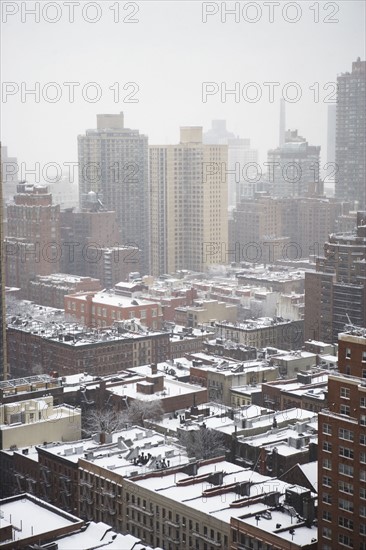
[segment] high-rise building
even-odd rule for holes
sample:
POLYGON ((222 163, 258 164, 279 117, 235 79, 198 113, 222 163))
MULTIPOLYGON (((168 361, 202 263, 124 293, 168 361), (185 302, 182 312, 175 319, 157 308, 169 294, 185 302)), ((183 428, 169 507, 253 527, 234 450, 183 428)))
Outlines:
MULTIPOLYGON (((257 193, 254 199, 244 199, 232 213, 232 218, 229 222, 229 232, 230 250, 234 250, 240 242, 242 251, 247 247, 248 257, 241 257, 240 261, 250 261, 250 255, 256 261, 272 262, 279 259, 284 260, 306 258, 319 255, 330 233, 334 232, 336 228, 337 216, 342 213, 342 203, 333 199, 314 197, 292 198, 276 198, 264 193, 257 193), (253 246, 257 246, 258 257, 253 250, 253 246)), ((238 261, 233 255, 230 261, 238 261)))
POLYGON ((228 241, 227 184, 220 170, 222 164, 227 165, 227 145, 202 144, 202 127, 182 127, 180 133, 180 143, 176 145, 150 146, 151 226, 151 246, 152 274, 156 275, 173 272, 183 269, 203 271, 210 265, 221 263, 221 249, 227 249, 228 241))
POLYGON ((294 131, 288 130, 285 135, 285 143, 281 146, 273 150, 268 150, 268 184, 273 196, 280 197, 294 197, 305 196, 311 194, 322 194, 322 183, 319 176, 320 146, 315 146, 309 145, 305 138, 299 136, 297 130, 294 131))
POLYGON ((209 130, 203 133, 203 144, 220 145, 227 145, 229 139, 233 139, 236 137, 234 133, 228 131, 226 125, 226 120, 217 119, 219 120, 212 120, 211 127, 209 130))
POLYGON ((343 200, 358 201, 358 209, 364 209, 366 205, 366 103, 366 61, 361 61, 359 57, 352 65, 352 71, 341 74, 337 79, 338 89, 336 123, 336 162, 338 169, 335 175, 335 196, 343 200))
POLYGON ((316 272, 307 272, 305 276, 305 339, 312 339, 332 343, 337 341, 338 333, 342 332, 345 325, 350 321, 359 326, 366 326, 366 212, 357 212, 357 231, 347 234, 331 234, 324 246, 324 256, 316 258, 316 272))
POLYGON ((148 138, 135 130, 124 127, 124 117, 121 113, 117 115, 111 114, 97 115, 97 129, 87 130, 85 135, 78 136, 79 184, 80 207, 84 208, 90 191, 95 192, 108 210, 116 212, 121 234, 121 245, 133 245, 141 250, 143 273, 149 273, 149 198, 148 175, 148 138))
POLYGON ((141 272, 141 251, 135 246, 125 246, 121 243, 120 234, 115 212, 106 210, 94 191, 90 191, 88 195, 88 199, 85 203, 86 207, 81 211, 75 211, 69 208, 61 212, 61 238, 66 250, 62 257, 62 271, 66 273, 100 280, 104 288, 112 288, 119 282, 128 280, 131 272, 141 272))
POLYGON ((5 146, 1 146, 1 160, 2 166, 3 188, 3 195, 4 203, 8 200, 15 194, 18 181, 19 166, 18 165, 17 158, 8 156, 8 148, 5 146))
POLYGON ((334 164, 336 159, 335 157, 336 141, 336 118, 337 106, 332 104, 328 106, 327 131, 327 163, 331 163, 334 164))
POLYGON ((241 200, 249 198, 253 198, 257 189, 258 173, 258 151, 251 148, 250 139, 236 138, 228 140, 228 168, 229 206, 234 206, 240 204, 241 200))
POLYGON ((257 188, 257 181, 258 171, 257 167, 258 153, 256 149, 251 148, 250 139, 237 137, 226 129, 226 120, 212 120, 212 128, 203 134, 203 144, 228 145, 228 159, 227 166, 222 167, 222 174, 227 177, 228 185, 228 204, 229 208, 235 206, 244 198, 252 198, 257 188))
POLYGON ((339 373, 330 374, 328 381, 328 408, 319 413, 318 486, 319 490, 318 509, 318 550, 332 550, 336 548, 366 549, 366 543, 366 339, 366 329, 349 326, 344 333, 339 333, 338 363, 339 373))
POLYGON ((2 169, 2 148, 0 143, 0 380, 6 380, 7 376, 7 364, 6 341, 5 305, 5 285, 4 256, 3 222, 3 192, 2 169))
POLYGON ((7 285, 20 288, 23 296, 27 296, 29 281, 33 279, 38 275, 48 275, 60 271, 60 259, 62 255, 62 250, 60 244, 60 206, 52 204, 52 196, 49 192, 47 186, 38 186, 21 182, 17 187, 17 192, 12 203, 7 204, 7 236, 5 240, 6 252, 5 265, 7 285))

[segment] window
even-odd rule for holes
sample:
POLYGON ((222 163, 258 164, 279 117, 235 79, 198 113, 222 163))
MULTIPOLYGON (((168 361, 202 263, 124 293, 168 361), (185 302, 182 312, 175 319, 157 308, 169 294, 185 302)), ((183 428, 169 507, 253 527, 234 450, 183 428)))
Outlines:
POLYGON ((351 358, 351 348, 346 348, 346 358, 349 359, 351 358))
POLYGON ((323 423, 323 434, 330 435, 332 435, 332 426, 329 424, 325 423, 324 425, 323 423))
POLYGON ((156 317, 157 315, 157 309, 154 308, 150 311, 152 311, 152 317, 156 317))
POLYGON ((332 521, 332 516, 330 511, 326 510, 324 511, 323 512, 323 519, 326 521, 332 521))
POLYGON ((361 397, 360 400, 360 407, 362 408, 366 408, 366 397, 361 397))
POLYGON ((366 506, 361 506, 360 509, 360 517, 366 517, 366 506))
POLYGON ((343 517, 340 516, 338 522, 339 526, 343 527, 347 529, 353 530, 354 526, 353 520, 343 517))
POLYGON ((349 448, 341 447, 339 449, 339 455, 344 457, 353 459, 354 457, 354 453, 353 449, 349 448))
POLYGON ((362 426, 366 426, 366 415, 360 415, 360 425, 362 426))
POLYGON ((366 463, 366 452, 360 452, 360 463, 364 463, 362 464, 366 463))
POLYGON ((350 406, 342 404, 340 406, 340 414, 350 416, 350 406))
POLYGON ((328 459, 323 459, 323 467, 324 469, 328 469, 331 470, 332 468, 332 464, 331 460, 327 458, 328 459))
POLYGON ((360 481, 366 481, 366 471, 364 470, 360 470, 360 481))
POLYGON ((141 319, 145 319, 146 317, 146 310, 140 310, 140 317, 141 319))
POLYGON ((80 309, 81 309, 81 313, 84 313, 85 309, 85 305, 83 304, 81 304, 80 309))
POLYGON ((366 362, 366 351, 362 351, 362 362, 366 362))
POLYGON ((360 434, 360 445, 366 445, 366 434, 360 434))
POLYGON ((354 548, 352 538, 342 533, 340 534, 339 535, 339 543, 350 548, 354 548))
POLYGON ((349 399, 350 397, 350 389, 345 387, 341 387, 340 390, 340 396, 343 398, 349 399))
POLYGON ((366 488, 364 487, 360 487, 360 498, 362 499, 366 499, 366 488))
POLYGON ((343 481, 339 481, 338 484, 339 491, 342 492, 350 494, 353 494, 353 484, 343 481))
POLYGON ((340 474, 346 475, 349 476, 353 476, 354 472, 354 467, 347 464, 340 463, 339 466, 338 470, 340 474))
POLYGON ((354 436, 353 432, 347 429, 341 428, 339 428, 338 433, 340 439, 342 439, 350 441, 354 441, 354 436))
POLYGON ((331 529, 327 527, 323 527, 322 533, 324 538, 326 538, 331 539, 332 537, 332 531, 331 529))
POLYGON ((323 450, 326 452, 331 452, 332 450, 332 444, 330 442, 326 441, 324 441, 323 444, 323 450))
POLYGON ((348 511, 353 512, 353 504, 352 502, 345 499, 340 498, 338 501, 339 505, 339 509, 342 509, 348 511))
POLYGON ((332 502, 331 494, 329 493, 323 493, 322 501, 327 504, 331 504, 332 502))
POLYGON ((332 487, 332 479, 328 476, 323 476, 323 485, 327 487, 332 487))

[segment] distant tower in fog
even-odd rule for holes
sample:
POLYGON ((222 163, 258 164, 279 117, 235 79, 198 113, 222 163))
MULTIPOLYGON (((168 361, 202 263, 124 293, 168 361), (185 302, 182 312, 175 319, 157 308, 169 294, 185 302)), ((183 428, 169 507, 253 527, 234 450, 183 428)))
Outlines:
POLYGON ((257 187, 256 178, 256 170, 255 166, 258 160, 258 151, 251 148, 250 139, 244 139, 227 130, 226 125, 226 120, 212 120, 212 128, 203 134, 203 144, 210 145, 228 145, 228 163, 227 170, 228 174, 227 178, 228 184, 228 207, 235 207, 244 198, 253 197, 257 187))
POLYGON ((281 147, 283 146, 285 142, 286 124, 286 117, 285 100, 282 98, 280 101, 280 115, 279 136, 279 146, 281 147))

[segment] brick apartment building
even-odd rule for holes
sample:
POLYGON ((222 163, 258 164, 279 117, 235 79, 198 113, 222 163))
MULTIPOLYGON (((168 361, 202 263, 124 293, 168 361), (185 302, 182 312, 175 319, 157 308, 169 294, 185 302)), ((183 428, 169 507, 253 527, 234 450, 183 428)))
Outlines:
POLYGON ((228 339, 241 344, 258 348, 264 348, 269 346, 284 350, 301 349, 304 339, 303 333, 304 327, 304 321, 300 320, 296 321, 291 321, 282 319, 260 318, 253 320, 248 320, 241 323, 232 323, 220 322, 216 323, 217 332, 221 338, 228 339))
POLYGON ((47 186, 39 186, 22 183, 17 185, 17 192, 12 203, 7 206, 7 235, 5 241, 5 263, 6 285, 20 288, 23 297, 27 297, 29 282, 38 275, 49 275, 59 271, 62 252, 60 248, 60 205, 52 205, 52 196, 47 186))
POLYGON ((36 374, 56 372, 60 377, 83 372, 97 376, 101 376, 115 373, 126 368, 136 367, 145 364, 162 362, 170 357, 169 333, 161 333, 118 331, 117 327, 106 331, 90 330, 65 323, 62 327, 57 323, 51 327, 35 322, 26 326, 8 325, 7 334, 7 342, 10 371, 13 377, 25 377, 36 374))
POLYGON ((319 413, 319 467, 318 471, 319 487, 318 520, 319 528, 319 550, 331 550, 342 547, 362 549, 366 549, 366 373, 366 330, 350 326, 345 333, 339 334, 339 373, 329 375, 328 390, 328 408, 319 413))
POLYGON ((159 330, 162 325, 162 312, 160 303, 156 301, 143 299, 139 297, 140 285, 117 284, 114 290, 65 296, 65 312, 89 327, 111 327, 116 321, 138 319, 141 324, 153 330, 159 330))
POLYGON ((37 276, 34 280, 29 282, 29 299, 37 304, 60 309, 64 309, 64 296, 70 294, 81 292, 100 291, 102 287, 99 279, 95 279, 88 277, 75 276, 62 273, 59 273, 47 276, 37 276))
POLYGON ((62 257, 62 270, 66 273, 99 279, 104 288, 111 288, 120 281, 128 281, 130 272, 139 272, 141 267, 140 251, 134 243, 122 243, 115 212, 106 210, 98 201, 95 195, 92 191, 93 202, 87 204, 88 208, 82 211, 76 211, 69 209, 62 212, 60 221, 61 227, 61 236, 65 251, 62 257))

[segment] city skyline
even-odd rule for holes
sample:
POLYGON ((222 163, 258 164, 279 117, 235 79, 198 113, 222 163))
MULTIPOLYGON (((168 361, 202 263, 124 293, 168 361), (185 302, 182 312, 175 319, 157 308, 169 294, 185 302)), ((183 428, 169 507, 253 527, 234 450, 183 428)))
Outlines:
MULTIPOLYGON (((302 93, 301 101, 293 103, 286 102, 287 129, 296 129, 312 143, 321 146, 321 163, 326 163, 327 123, 327 97, 332 101, 333 86, 323 89, 329 83, 336 83, 337 75, 350 69, 350 63, 364 52, 364 2, 331 3, 334 9, 326 11, 323 4, 318 5, 319 13, 303 7, 298 22, 285 21, 282 8, 274 12, 274 23, 269 22, 269 9, 259 3, 261 16, 255 24, 249 22, 255 15, 250 11, 236 23, 233 15, 228 15, 225 23, 221 22, 222 13, 204 15, 204 3, 162 2, 141 2, 133 24, 124 23, 131 9, 119 14, 120 24, 113 23, 112 3, 105 2, 100 20, 93 24, 85 21, 80 11, 75 10, 74 23, 68 23, 68 13, 62 10, 60 19, 55 25, 45 21, 41 14, 39 23, 34 23, 34 16, 18 14, 3 16, 3 50, 2 73, 4 83, 15 83, 15 88, 3 88, 2 140, 11 154, 27 165, 77 161, 76 137, 90 127, 97 113, 124 111, 131 127, 148 136, 150 145, 176 143, 180 126, 199 125, 208 130, 212 119, 226 119, 228 130, 243 138, 251 138, 252 147, 259 150, 259 163, 265 163, 267 151, 278 146, 279 108, 283 87, 292 82, 297 83, 302 93), (97 82, 103 96, 95 103, 88 102, 83 96, 84 91, 92 97, 96 89, 84 89, 88 82, 97 82), (250 81, 258 84, 263 97, 256 104, 247 100, 257 91, 253 88, 243 93, 243 89, 250 81), (241 93, 238 104, 232 94, 221 100, 222 88, 232 89, 237 81, 241 93), (44 99, 55 96, 56 89, 46 88, 49 82, 56 82, 62 97, 56 103, 44 99), (22 99, 22 92, 35 86, 39 83, 39 104, 31 94, 22 99), (70 87, 64 86, 68 82, 77 82, 74 102, 69 102, 70 87), (212 83, 211 92, 203 101, 203 82, 212 83), (268 82, 279 82, 273 91, 273 104, 269 100, 268 82), (22 53, 25 47, 34 61, 26 65, 22 53), (49 135, 53 128, 58 128, 50 141, 49 135), (44 47, 52 38, 53 42, 49 49, 44 47), (129 51, 128 57, 117 53, 129 51), (126 50, 133 43, 133 50, 126 50)), ((291 10, 285 13, 287 19, 293 19, 297 14, 291 10)), ((287 88, 289 96, 297 92, 294 88, 287 88)), ((51 10, 48 19, 55 16, 51 10)))

